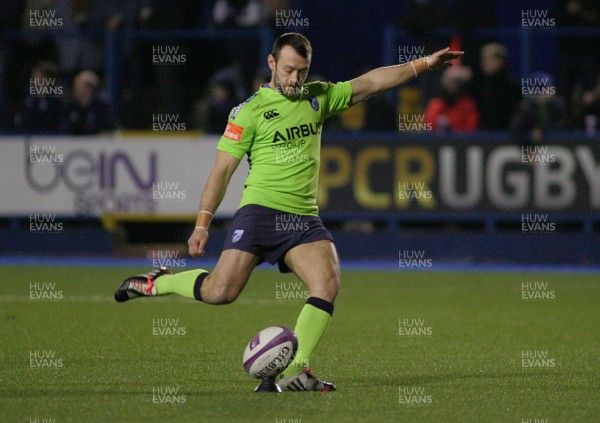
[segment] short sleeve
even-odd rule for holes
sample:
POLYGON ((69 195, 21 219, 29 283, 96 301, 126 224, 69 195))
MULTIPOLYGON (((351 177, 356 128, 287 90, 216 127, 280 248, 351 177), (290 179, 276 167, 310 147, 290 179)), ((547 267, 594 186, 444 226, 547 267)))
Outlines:
POLYGON ((329 86, 326 92, 327 100, 325 114, 325 119, 337 113, 342 112, 350 108, 350 103, 352 96, 352 89, 350 81, 334 83, 328 83, 329 86))
POLYGON ((245 154, 250 150, 254 139, 254 128, 247 108, 242 107, 240 110, 233 109, 229 116, 227 124, 223 134, 218 143, 217 150, 225 152, 241 160, 245 154))

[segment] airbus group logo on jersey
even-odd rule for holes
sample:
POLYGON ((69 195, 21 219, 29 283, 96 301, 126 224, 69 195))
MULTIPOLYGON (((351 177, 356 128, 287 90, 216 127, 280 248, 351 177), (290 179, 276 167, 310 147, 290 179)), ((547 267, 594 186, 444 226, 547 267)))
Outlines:
POLYGON ((302 124, 298 126, 287 127, 284 131, 275 131, 275 134, 273 138, 273 142, 284 141, 291 141, 297 139, 295 138, 307 137, 311 134, 313 135, 317 135, 320 133, 322 124, 318 121, 314 122, 315 123, 302 124))
POLYGON ((310 135, 318 135, 321 130, 321 122, 317 121, 312 123, 289 127, 282 131, 275 131, 272 148, 275 150, 275 161, 280 164, 304 162, 308 162, 310 159, 308 155, 304 154, 305 146, 307 142, 304 138, 310 135))

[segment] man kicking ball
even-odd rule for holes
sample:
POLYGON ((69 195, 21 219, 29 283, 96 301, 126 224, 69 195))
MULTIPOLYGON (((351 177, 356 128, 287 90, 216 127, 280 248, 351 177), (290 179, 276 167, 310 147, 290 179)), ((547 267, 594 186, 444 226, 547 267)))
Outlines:
POLYGON ((337 83, 316 82, 304 84, 311 64, 312 47, 307 38, 297 33, 287 33, 278 37, 268 58, 271 80, 245 101, 231 110, 224 133, 217 146, 217 156, 203 191, 194 231, 188 241, 190 256, 203 256, 212 217, 224 196, 230 179, 244 155, 248 156, 250 168, 239 208, 235 214, 219 260, 212 272, 200 269, 173 274, 165 268, 126 279, 115 292, 115 299, 120 302, 143 296, 165 295, 174 293, 209 304, 230 304, 239 296, 255 267, 265 261, 273 265, 277 263, 282 273, 292 272, 306 285, 309 296, 299 315, 294 330, 298 337, 299 349, 292 364, 286 369, 278 383, 283 391, 333 391, 336 387, 315 377, 307 366, 311 357, 327 328, 334 310, 334 303, 340 287, 340 267, 333 239, 319 217, 316 203, 322 126, 326 119, 372 96, 402 85, 424 72, 443 68, 464 53, 444 49, 424 58, 400 65, 377 68, 349 81, 337 83), (282 222, 294 222, 294 230, 280 231, 282 222))

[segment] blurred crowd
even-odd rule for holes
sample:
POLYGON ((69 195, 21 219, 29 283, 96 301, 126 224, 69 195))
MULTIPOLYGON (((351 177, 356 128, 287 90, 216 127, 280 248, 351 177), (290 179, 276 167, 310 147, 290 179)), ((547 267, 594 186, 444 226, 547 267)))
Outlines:
MULTIPOLYGON (((188 123, 187 127, 211 133, 221 133, 229 111, 271 78, 259 54, 259 42, 255 39, 241 40, 219 36, 207 43, 205 38, 154 39, 128 36, 132 31, 209 29, 215 32, 271 26, 276 34, 285 30, 274 25, 278 11, 300 9, 305 2, 290 0, 214 0, 203 2, 190 0, 2 0, 0 6, 0 133, 61 133, 77 135, 94 134, 115 129, 150 129, 153 114, 165 113, 176 114, 188 123), (152 61, 157 52, 167 52, 174 47, 177 55, 187 66, 158 66, 152 61), (106 56, 104 33, 108 30, 119 34, 118 61, 106 56), (111 93, 106 85, 108 61, 120 70, 120 78, 111 93), (13 37, 20 30, 27 30, 25 37, 13 37)), ((511 74, 509 64, 516 54, 493 37, 471 36, 474 31, 497 26, 496 1, 403 0, 403 21, 398 24, 427 53, 448 45, 448 37, 440 37, 438 30, 452 28, 451 47, 475 52, 442 73, 426 74, 399 90, 392 101, 390 96, 378 96, 337 117, 327 125, 339 130, 398 130, 398 116, 408 113, 421 114, 433 132, 470 132, 480 130, 510 130, 515 137, 539 141, 547 131, 559 129, 595 129, 600 113, 600 39, 596 37, 561 37, 558 46, 558 65, 555 76, 542 69, 535 71, 524 81, 511 74)), ((556 20, 563 27, 600 28, 600 4, 593 0, 557 0, 554 4, 556 20)), ((326 76, 312 75, 310 80, 327 80, 326 76)), ((366 71, 365 67, 358 67, 355 74, 366 71)))

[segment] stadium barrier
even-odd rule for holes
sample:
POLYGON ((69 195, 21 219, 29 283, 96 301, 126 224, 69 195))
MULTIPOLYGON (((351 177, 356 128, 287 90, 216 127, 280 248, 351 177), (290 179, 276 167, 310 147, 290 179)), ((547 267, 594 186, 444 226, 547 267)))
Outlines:
MULTIPOLYGON (((600 142, 588 138, 552 139, 546 145, 534 147, 514 145, 505 136, 435 137, 416 134, 399 138, 397 134, 324 134, 318 198, 322 217, 335 236, 342 257, 390 260, 405 250, 424 252, 436 261, 455 260, 548 263, 600 263, 600 142)), ((3 150, 0 165, 13 171, 14 179, 5 178, 0 184, 3 199, 0 210, 5 251, 27 251, 44 238, 44 248, 49 250, 109 253, 123 232, 146 231, 145 236, 125 236, 126 241, 149 240, 147 232, 151 232, 157 241, 179 242, 183 245, 191 227, 202 187, 214 159, 217 136, 144 137, 140 136, 60 137, 14 137, 2 139, 3 150), (63 223, 62 236, 56 236, 56 223, 63 223)), ((213 253, 218 253, 224 239, 227 222, 237 207, 247 169, 247 161, 242 161, 216 217, 209 247, 213 253)))

